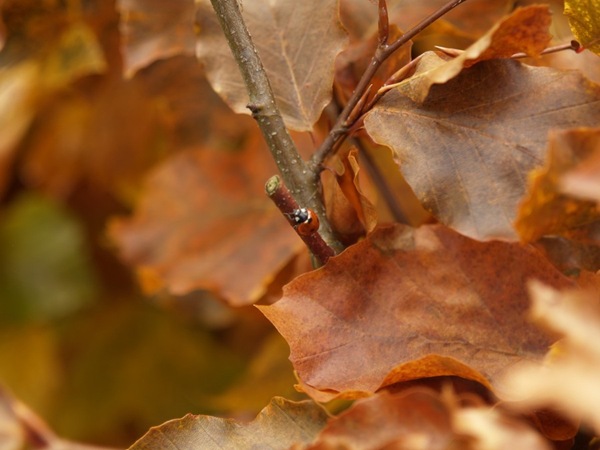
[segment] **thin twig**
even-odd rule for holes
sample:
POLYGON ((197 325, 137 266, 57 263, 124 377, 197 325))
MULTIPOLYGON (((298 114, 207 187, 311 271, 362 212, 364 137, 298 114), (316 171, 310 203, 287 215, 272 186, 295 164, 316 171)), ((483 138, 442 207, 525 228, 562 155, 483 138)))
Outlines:
POLYGON ((342 249, 342 245, 335 237, 326 217, 324 205, 319 192, 319 183, 311 175, 311 170, 301 157, 285 126, 284 122, 276 103, 270 83, 259 56, 247 29, 237 0, 211 0, 212 4, 229 45, 244 79, 250 100, 248 106, 259 126, 286 185, 295 199, 304 207, 310 208, 318 214, 321 220, 320 232, 323 238, 336 252, 342 249))
MULTIPOLYGON (((317 173, 319 168, 325 159, 331 152, 335 144, 340 138, 346 134, 349 129, 347 122, 348 117, 370 84, 373 77, 383 62, 393 54, 397 50, 430 25, 450 11, 468 0, 452 0, 423 20, 404 34, 391 44, 380 44, 374 54, 368 67, 362 76, 356 88, 332 129, 312 158, 312 163, 316 168, 317 173)), ((384 32, 380 30, 379 36, 383 36, 384 32)), ((382 21, 380 13, 380 26, 382 21)))
POLYGON ((293 226, 299 236, 310 250, 312 254, 318 261, 321 265, 326 263, 328 259, 335 255, 333 249, 327 244, 316 230, 308 233, 303 233, 298 225, 294 220, 296 212, 300 210, 301 206, 297 203, 285 185, 278 176, 273 176, 266 182, 265 189, 268 196, 287 219, 291 226, 293 226))

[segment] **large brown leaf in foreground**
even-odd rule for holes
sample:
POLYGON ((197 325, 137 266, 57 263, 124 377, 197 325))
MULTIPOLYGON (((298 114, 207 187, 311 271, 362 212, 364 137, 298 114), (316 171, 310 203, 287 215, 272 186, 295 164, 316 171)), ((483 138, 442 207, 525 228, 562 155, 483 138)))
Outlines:
POLYGON ((125 260, 141 269, 143 275, 176 294, 184 294, 196 289, 209 289, 235 306, 252 303, 263 295, 269 282, 299 249, 302 244, 286 221, 264 194, 264 181, 275 171, 264 148, 251 144, 247 149, 239 152, 222 152, 202 150, 177 155, 160 167, 149 179, 144 197, 133 218, 113 222, 110 231, 118 243, 125 260))
MULTIPOLYGON (((270 80, 277 102, 287 126, 295 130, 310 130, 320 116, 323 109, 331 100, 335 58, 347 42, 346 35, 337 16, 337 0, 255 0, 243 3, 242 13, 270 80)), ((200 31, 197 49, 198 58, 206 67, 208 79, 216 92, 238 113, 247 113, 248 95, 243 81, 209 0, 198 0, 198 19, 200 31)))
POLYGON ((284 288, 283 298, 271 306, 259 307, 290 344, 292 362, 305 388, 315 398, 326 401, 339 393, 354 395, 373 392, 382 387, 399 381, 443 375, 456 375, 478 381, 501 392, 497 378, 524 360, 536 360, 544 355, 551 340, 527 322, 525 315, 528 305, 525 287, 526 280, 536 278, 554 286, 570 286, 570 282, 531 247, 500 242, 478 243, 439 225, 414 229, 401 226, 382 228, 329 262, 324 268, 299 277, 284 288))
POLYGON ((528 171, 543 164, 549 129, 596 125, 600 117, 600 87, 573 71, 559 71, 547 68, 528 67, 511 60, 493 60, 478 63, 445 84, 432 86, 428 96, 421 105, 409 99, 411 83, 407 83, 388 93, 365 119, 366 129, 376 142, 392 147, 405 178, 425 207, 443 223, 470 237, 481 239, 517 237, 512 225, 515 218, 518 204, 525 192, 528 171))
POLYGON ((319 406, 309 401, 295 403, 276 397, 253 421, 247 424, 241 424, 233 420, 207 416, 188 415, 181 419, 170 421, 158 427, 154 427, 142 438, 132 446, 130 450, 161 450, 167 448, 176 448, 192 450, 216 450, 226 449, 230 450, 258 448, 263 449, 288 449, 291 445, 310 442, 325 424, 327 419, 327 413, 319 406))

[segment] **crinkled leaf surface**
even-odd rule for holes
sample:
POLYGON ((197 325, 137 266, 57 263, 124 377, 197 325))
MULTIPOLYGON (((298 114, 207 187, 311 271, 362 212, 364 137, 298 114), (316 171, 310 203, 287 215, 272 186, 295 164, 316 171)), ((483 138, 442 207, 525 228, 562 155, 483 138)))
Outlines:
POLYGON ((513 227, 518 203, 525 193, 528 171, 543 164, 548 132, 552 129, 596 125, 600 117, 600 87, 575 72, 525 66, 513 60, 493 60, 481 62, 463 71, 459 76, 442 85, 433 85, 424 103, 419 104, 410 99, 411 82, 407 83, 386 94, 365 120, 367 130, 374 140, 391 148, 405 177, 425 207, 443 223, 470 237, 481 239, 517 237, 513 227))
POLYGON ((564 13, 568 18, 570 26, 573 33, 577 39, 583 46, 597 54, 600 55, 600 16, 598 13, 600 10, 600 0, 565 0, 564 13))
POLYGON ((437 225, 414 229, 402 226, 381 228, 328 263, 324 268, 299 277, 285 287, 283 298, 271 306, 258 306, 290 344, 292 362, 303 384, 312 390, 311 397, 328 399, 339 393, 356 391, 369 393, 394 382, 441 375, 457 375, 493 386, 500 395, 501 389, 497 382, 499 376, 524 360, 536 360, 544 355, 551 340, 527 322, 524 312, 529 307, 524 282, 532 277, 556 286, 566 286, 572 284, 534 249, 524 245, 496 242, 480 243, 437 225))
MULTIPOLYGON (((338 17, 336 0, 255 0, 243 2, 242 13, 267 73, 278 104, 287 126, 296 130, 311 130, 324 108, 331 99, 335 57, 345 46, 347 39, 338 17)), ((237 113, 250 113, 247 108, 248 98, 245 85, 211 6, 209 0, 198 0, 198 19, 200 31, 197 49, 198 58, 205 66, 210 84, 237 113)))
POLYGON ((323 409, 312 401, 292 402, 276 396, 271 402, 252 422, 245 424, 229 419, 225 419, 208 416, 195 416, 190 414, 181 419, 170 421, 158 427, 153 428, 129 449, 134 450, 160 450, 172 447, 193 450, 222 450, 267 449, 271 450, 286 449, 295 444, 309 443, 325 424, 328 416, 323 409))
POLYGON ((121 15, 121 29, 124 37, 123 41, 125 73, 131 77, 137 70, 157 60, 183 53, 193 54, 196 41, 194 29, 195 11, 194 0, 117 0, 118 5, 121 15))
POLYGON ((549 145, 545 166, 530 173, 529 191, 519 208, 515 226, 522 239, 526 241, 531 241, 545 234, 561 234, 573 228, 591 223, 600 219, 600 214, 595 202, 576 199, 562 193, 560 183, 562 176, 590 156, 598 145, 598 132, 594 133, 589 129, 573 129, 550 134, 549 145))
POLYGON ((118 243, 125 260, 141 269, 173 293, 182 294, 198 289, 210 290, 235 305, 251 304, 264 294, 266 287, 276 274, 301 247, 302 243, 290 229, 287 222, 264 194, 264 182, 275 170, 267 152, 263 147, 255 143, 244 150, 236 152, 222 152, 206 149, 186 152, 169 159, 149 177, 145 195, 133 217, 112 222, 111 233, 118 243))

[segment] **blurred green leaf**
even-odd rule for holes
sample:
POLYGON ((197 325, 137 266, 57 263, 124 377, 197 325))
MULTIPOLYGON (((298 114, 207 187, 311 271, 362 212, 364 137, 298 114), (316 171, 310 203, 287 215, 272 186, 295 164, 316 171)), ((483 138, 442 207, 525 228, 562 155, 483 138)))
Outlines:
POLYGON ((51 201, 35 195, 29 194, 18 198, 0 216, 0 320, 7 322, 17 322, 58 318, 72 313, 91 303, 96 293, 96 286, 85 242, 84 233, 78 221, 64 209, 51 201))

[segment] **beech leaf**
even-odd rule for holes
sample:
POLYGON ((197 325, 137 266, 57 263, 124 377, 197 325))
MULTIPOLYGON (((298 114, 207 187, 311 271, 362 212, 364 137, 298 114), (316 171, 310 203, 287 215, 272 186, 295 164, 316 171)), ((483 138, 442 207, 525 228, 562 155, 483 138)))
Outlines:
POLYGON ((515 227, 523 240, 528 241, 534 240, 545 234, 562 234, 574 228, 600 220, 600 213, 595 202, 576 199, 562 193, 560 184, 562 176, 590 156, 595 149, 597 143, 589 129, 576 129, 558 132, 551 132, 547 160, 544 167, 535 170, 530 173, 529 191, 527 196, 520 205, 515 227))
POLYGON ((253 421, 247 424, 242 424, 230 419, 188 414, 184 418, 170 421, 158 427, 154 427, 131 447, 130 450, 161 450, 167 448, 177 448, 193 450, 233 450, 259 448, 272 450, 289 448, 293 445, 311 442, 329 418, 324 410, 312 401, 292 402, 276 396, 267 407, 263 409, 253 421))
POLYGON ((278 272, 302 246, 302 242, 291 230, 287 221, 264 194, 264 182, 275 170, 267 152, 263 147, 251 143, 245 151, 225 153, 207 149, 182 153, 165 162, 149 178, 145 195, 132 218, 112 221, 109 232, 117 242, 126 261, 138 267, 151 292, 165 287, 172 293, 181 295, 197 289, 210 290, 234 305, 239 306, 256 302, 265 292, 267 286, 278 272))
MULTIPOLYGON (((311 130, 324 108, 331 101, 335 56, 346 46, 347 38, 338 17, 337 0, 256 0, 243 3, 242 13, 266 71, 285 122, 289 128, 300 131, 311 130)), ((198 19, 200 31, 197 47, 197 56, 205 66, 209 81, 216 92, 238 113, 249 113, 246 88, 218 22, 209 0, 198 0, 198 19)))
POLYGON ((600 10, 600 0, 565 0, 564 9, 564 14, 568 17, 571 30, 579 42, 586 48, 600 56, 600 17, 598 13, 600 10))
POLYGON ((301 381, 314 399, 328 400, 342 393, 351 397, 365 395, 397 382, 433 376, 456 375, 479 382, 501 393, 501 387, 497 382, 501 374, 526 360, 539 360, 545 353, 552 340, 526 321, 524 313, 529 305, 524 283, 533 277, 556 287, 570 286, 571 282, 559 272, 539 253, 529 246, 499 242, 479 243, 438 225, 415 229, 398 225, 378 229, 365 239, 331 260, 322 269, 300 276, 285 287, 282 299, 270 306, 258 306, 289 343, 291 350, 290 358, 301 381))
POLYGON ((459 76, 442 85, 434 85, 422 105, 410 99, 410 82, 388 92, 365 119, 366 129, 375 141, 391 148, 406 179, 425 208, 434 214, 439 221, 470 237, 483 240, 495 238, 514 239, 516 235, 513 225, 517 211, 517 206, 526 191, 527 173, 543 163, 549 130, 597 124, 600 113, 600 87, 586 79, 577 72, 525 66, 513 60, 493 60, 481 62, 463 71, 459 76))

